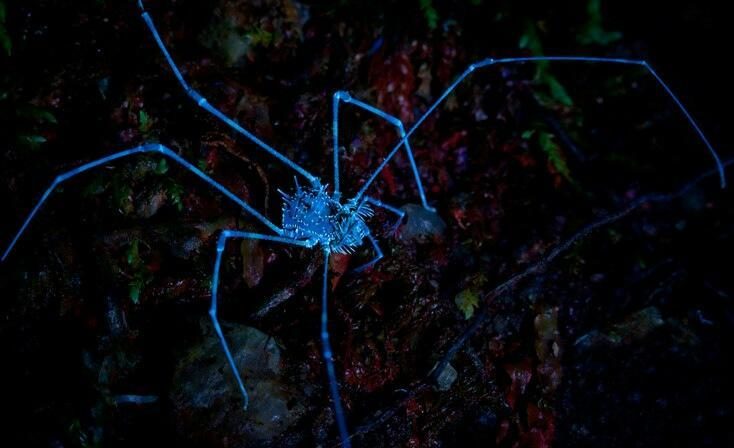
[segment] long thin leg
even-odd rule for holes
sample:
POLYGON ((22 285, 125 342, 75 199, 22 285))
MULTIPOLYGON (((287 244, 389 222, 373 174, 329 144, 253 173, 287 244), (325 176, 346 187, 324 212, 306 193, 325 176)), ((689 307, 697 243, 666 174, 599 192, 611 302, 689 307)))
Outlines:
POLYGON ((363 271, 371 267, 384 257, 383 253, 377 242, 374 237, 370 234, 368 234, 367 237, 370 241, 376 254, 374 258, 370 261, 352 270, 353 273, 358 273, 363 271))
POLYGON ((193 165, 165 146, 158 144, 148 144, 117 152, 97 160, 85 164, 59 175, 55 179, 29 214, 5 251, 0 261, 4 261, 39 210, 56 188, 65 181, 81 173, 131 155, 149 152, 156 152, 168 157, 193 173, 233 201, 276 233, 281 234, 282 230, 226 188, 193 165))
POLYGON ((333 124, 334 188, 337 195, 339 191, 339 155, 338 134, 339 130, 338 121, 339 117, 338 110, 340 102, 354 105, 385 120, 397 128, 398 133, 410 163, 413 174, 423 207, 430 211, 435 212, 435 208, 429 206, 426 200, 424 189, 414 157, 412 149, 407 138, 404 126, 401 120, 375 107, 353 97, 347 92, 339 91, 334 94, 333 99, 333 124))
POLYGON ((247 409, 249 402, 249 396, 223 333, 219 322, 217 313, 219 276, 223 254, 227 240, 234 238, 263 240, 305 247, 312 247, 312 244, 305 242, 282 237, 253 233, 229 230, 226 230, 221 233, 217 243, 217 251, 212 278, 211 293, 211 306, 209 312, 215 330, 217 334, 228 362, 233 372, 244 401, 244 408, 247 409))
POLYGON ((503 58, 499 59, 488 58, 470 65, 441 95, 411 127, 390 152, 357 194, 354 200, 359 200, 365 193, 367 189, 399 149, 423 122, 450 93, 470 74, 477 69, 490 66, 506 64, 544 61, 567 62, 582 62, 644 66, 678 107, 707 148, 715 162, 719 175, 722 189, 726 187, 726 178, 723 165, 717 152, 683 103, 652 67, 647 61, 615 58, 571 56, 536 57, 503 58))
POLYGON ((351 447, 345 416, 342 405, 332 357, 333 356, 328 329, 328 315, 327 292, 329 260, 330 253, 327 248, 324 252, 324 265, 322 291, 321 335, 322 345, 322 352, 326 367, 329 383, 330 393, 332 400, 336 419, 343 448, 347 448, 351 447))
POLYGON ((248 138, 259 147, 269 153, 280 161, 306 178, 313 184, 319 184, 319 179, 308 172, 300 166, 289 159, 249 131, 245 129, 233 120, 214 107, 200 94, 189 86, 183 77, 178 67, 173 60, 158 32, 149 14, 145 10, 142 0, 138 0, 138 5, 142 12, 142 17, 154 38, 159 48, 177 79, 189 97, 191 97, 198 105, 212 114, 241 134, 248 138))
POLYGON ((395 223, 393 227, 393 231, 397 230, 397 229, 405 216, 405 212, 395 207, 385 203, 379 200, 369 196, 365 197, 365 202, 369 203, 377 207, 379 207, 389 211, 397 215, 399 220, 395 223))

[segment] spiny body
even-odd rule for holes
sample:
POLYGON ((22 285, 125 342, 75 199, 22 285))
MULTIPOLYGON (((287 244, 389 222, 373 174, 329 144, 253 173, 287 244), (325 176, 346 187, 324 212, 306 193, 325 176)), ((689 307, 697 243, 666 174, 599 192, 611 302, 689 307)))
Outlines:
POLYGON ((326 186, 317 184, 309 187, 301 187, 296 180, 296 188, 293 194, 289 195, 279 190, 283 198, 282 217, 282 227, 284 231, 284 236, 298 240, 305 240, 320 245, 332 253, 352 253, 357 247, 361 246, 364 240, 370 233, 365 220, 373 215, 373 209, 364 201, 357 202, 350 200, 343 204, 338 197, 329 193, 326 186))

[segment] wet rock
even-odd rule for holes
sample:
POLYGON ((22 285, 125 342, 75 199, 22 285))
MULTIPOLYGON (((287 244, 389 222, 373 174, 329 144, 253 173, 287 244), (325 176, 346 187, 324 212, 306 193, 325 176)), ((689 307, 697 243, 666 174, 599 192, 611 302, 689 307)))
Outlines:
POLYGON ((638 311, 628 316, 624 320, 613 325, 606 331, 593 330, 580 337, 575 341, 574 346, 579 350, 585 350, 597 347, 609 347, 613 348, 643 339, 654 330, 660 327, 665 323, 659 311, 656 307, 649 307, 638 311))
POLYGON ((446 224, 437 213, 429 211, 417 204, 408 204, 400 208, 406 212, 406 221, 400 231, 400 238, 406 241, 435 237, 442 235, 446 228, 446 224))
POLYGON ((256 329, 238 325, 225 328, 227 339, 250 396, 249 408, 245 410, 235 379, 213 329, 202 343, 192 348, 178 363, 174 375, 171 397, 177 432, 180 436, 198 445, 235 447, 270 446, 283 446, 281 437, 286 436, 290 429, 304 414, 303 397, 300 390, 286 383, 281 368, 281 350, 272 338, 256 329))
POLYGON ((447 363, 445 367, 441 371, 437 373, 436 378, 436 388, 441 391, 445 391, 449 390, 458 377, 458 373, 454 367, 451 364, 447 363))

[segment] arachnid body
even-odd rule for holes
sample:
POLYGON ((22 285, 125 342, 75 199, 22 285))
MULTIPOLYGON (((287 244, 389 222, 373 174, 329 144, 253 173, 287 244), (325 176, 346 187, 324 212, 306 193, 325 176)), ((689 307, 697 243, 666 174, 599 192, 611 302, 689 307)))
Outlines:
POLYGON ((292 196, 281 192, 284 201, 282 219, 282 227, 286 236, 298 240, 314 241, 326 248, 333 253, 352 253, 370 233, 365 220, 373 215, 371 207, 365 202, 359 204, 351 203, 343 204, 329 194, 325 186, 319 186, 307 189, 303 188, 296 183, 296 189, 292 196))
POLYGON ((401 149, 405 150, 423 207, 429 211, 435 211, 428 203, 409 141, 411 135, 463 80, 476 70, 497 65, 544 61, 617 64, 645 67, 676 104, 707 147, 718 166, 722 187, 725 183, 723 167, 717 153, 683 105, 659 76, 646 62, 627 59, 584 57, 531 57, 488 59, 472 64, 446 89, 409 129, 398 119, 375 107, 361 101, 344 92, 336 92, 333 96, 333 183, 329 185, 276 150, 213 106, 200 94, 189 86, 169 53, 144 5, 138 1, 143 20, 179 83, 195 103, 241 134, 306 180, 303 186, 296 180, 295 188, 291 193, 281 192, 283 203, 281 224, 277 225, 177 153, 160 144, 147 144, 124 150, 85 164, 58 176, 44 193, 2 255, 4 261, 41 207, 59 185, 77 175, 131 155, 146 153, 159 153, 187 169, 235 203, 272 232, 268 234, 245 232, 234 229, 224 229, 218 238, 212 278, 210 313, 213 325, 236 379, 246 407, 249 399, 246 387, 239 373, 224 334, 218 320, 217 305, 219 278, 225 246, 231 240, 251 239, 309 248, 319 248, 324 254, 323 279, 321 297, 321 339, 331 395, 340 436, 343 446, 350 446, 345 414, 341 405, 328 328, 327 301, 327 287, 329 258, 331 254, 350 253, 367 243, 375 253, 373 259, 354 270, 360 271, 372 266, 384 256, 367 223, 376 207, 395 214, 399 224, 405 212, 366 194, 374 181, 401 149), (350 104, 390 123, 397 131, 398 141, 361 187, 353 198, 342 198, 339 171, 339 107, 344 104, 350 104))

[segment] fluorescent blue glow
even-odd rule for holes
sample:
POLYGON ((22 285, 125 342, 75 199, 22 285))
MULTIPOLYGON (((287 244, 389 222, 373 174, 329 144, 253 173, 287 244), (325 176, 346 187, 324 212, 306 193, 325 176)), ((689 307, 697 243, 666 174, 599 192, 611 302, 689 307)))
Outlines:
POLYGON ((376 254, 374 258, 370 261, 352 270, 355 274, 363 271, 371 267, 383 258, 383 253, 374 237, 370 234, 366 236, 371 243, 376 254))
MULTIPOLYGON (((397 215, 398 215, 398 219, 392 227, 392 231, 396 232, 401 223, 405 216, 405 212, 395 207, 385 203, 372 197, 367 196, 364 201, 373 205, 387 210, 397 215)), ((436 211, 432 209, 427 207, 426 207, 430 211, 436 211)))
MULTIPOLYGON (((267 152, 289 167, 306 178, 312 183, 319 182, 317 178, 295 163, 290 160, 272 147, 228 117, 214 107, 201 95, 190 87, 186 82, 163 42, 150 16, 147 12, 143 12, 142 17, 154 38, 161 52, 164 56, 175 76, 186 92, 197 104, 249 139, 259 147, 267 152)), ((142 2, 139 2, 140 9, 144 9, 142 2)))
POLYGON ((209 312, 215 330, 217 334, 228 362, 234 374, 244 401, 243 407, 247 409, 249 402, 249 395, 240 374, 218 320, 217 311, 217 303, 219 279, 222 257, 226 244, 227 240, 234 238, 245 239, 251 239, 269 241, 304 247, 312 247, 312 244, 287 238, 254 233, 229 230, 224 230, 220 235, 217 244, 217 251, 212 278, 211 291, 211 304, 209 312))
MULTIPOLYGON (((400 145, 404 145, 411 167, 418 191, 423 207, 430 211, 435 212, 436 210, 428 204, 425 196, 424 189, 416 163, 414 159, 413 152, 406 135, 402 121, 395 117, 379 109, 353 97, 348 92, 336 92, 333 97, 333 131, 334 153, 334 180, 335 190, 338 194, 339 190, 338 131, 338 109, 340 100, 345 103, 354 105, 383 119, 395 126, 401 140, 400 145)), ((384 160, 378 172, 383 168, 394 154, 394 152, 384 160)), ((368 183, 370 183, 377 174, 373 174, 368 183)), ((358 200, 361 195, 360 193, 356 199, 358 200)))
POLYGON ((296 189, 292 196, 280 191, 284 201, 282 215, 283 236, 293 239, 311 241, 329 249, 330 252, 343 254, 353 253, 355 249, 362 245, 363 240, 370 232, 365 220, 372 216, 373 212, 366 201, 356 204, 351 202, 341 203, 326 191, 326 186, 312 187, 303 188, 296 184, 296 189))
POLYGON ((339 150, 339 127, 338 123, 339 117, 338 111, 342 93, 337 91, 332 98, 332 115, 333 119, 332 124, 333 156, 334 178, 334 190, 335 198, 339 200, 340 194, 340 183, 339 160, 340 151, 339 150))
POLYGON ((59 184, 79 174, 122 158, 136 154, 155 152, 166 156, 193 173, 233 201, 276 233, 280 234, 282 230, 261 214, 229 190, 193 165, 165 146, 158 144, 148 144, 114 153, 94 161, 85 164, 59 175, 45 192, 29 214, 24 222, 4 252, 1 261, 6 259, 34 217, 59 184))
POLYGON ((341 439, 342 447, 350 448, 351 444, 347 428, 345 416, 341 402, 338 388, 339 388, 335 373, 332 356, 333 352, 331 347, 328 329, 328 312, 327 293, 329 260, 330 254, 327 248, 324 251, 324 264, 322 288, 322 298, 321 329, 322 351, 323 358, 326 366, 330 389, 330 393, 332 400, 336 419, 341 439))
POLYGON ((399 216, 399 222, 404 218, 405 212, 395 207, 385 203, 372 197, 367 196, 364 201, 374 205, 385 209, 399 216))
POLYGON ((426 119, 464 79, 476 69, 491 66, 505 64, 548 61, 554 62, 576 62, 599 63, 630 65, 637 65, 645 67, 675 103, 708 149, 715 162, 719 174, 721 187, 726 188, 726 177, 720 157, 688 110, 670 88, 650 65, 646 61, 629 59, 579 56, 539 56, 537 57, 524 57, 495 59, 491 58, 480 61, 470 65, 441 95, 411 127, 395 146, 388 155, 368 179, 357 194, 354 200, 359 200, 365 193, 372 183, 399 149, 426 119))

